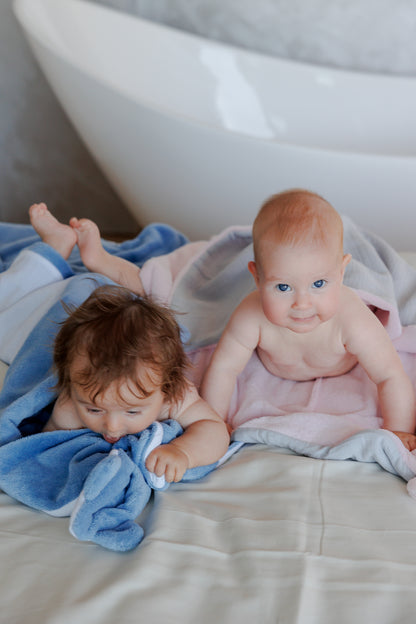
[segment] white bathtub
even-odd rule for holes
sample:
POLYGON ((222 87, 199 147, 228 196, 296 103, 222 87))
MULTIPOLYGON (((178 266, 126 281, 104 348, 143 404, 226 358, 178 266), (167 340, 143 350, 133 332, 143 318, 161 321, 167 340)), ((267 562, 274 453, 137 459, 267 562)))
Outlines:
POLYGON ((261 202, 275 191, 294 186, 311 188, 325 196, 342 213, 348 214, 361 225, 382 235, 399 249, 416 250, 416 79, 348 72, 282 60, 231 47, 80 0, 15 0, 14 9, 35 55, 61 103, 92 154, 140 225, 159 220, 173 225, 194 239, 205 238, 231 224, 250 224, 261 202), (401 225, 401 216, 407 222, 406 232, 401 225))

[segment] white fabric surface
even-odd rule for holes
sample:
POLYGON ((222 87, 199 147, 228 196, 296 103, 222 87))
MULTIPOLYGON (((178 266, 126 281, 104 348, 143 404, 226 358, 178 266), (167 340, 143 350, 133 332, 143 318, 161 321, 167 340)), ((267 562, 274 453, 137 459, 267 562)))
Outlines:
POLYGON ((66 519, 52 518, 17 504, 5 495, 0 495, 1 621, 6 623, 55 624, 109 624, 130 622, 221 624, 248 623, 350 624, 354 621, 378 624, 413 623, 416 609, 416 504, 407 494, 404 482, 373 464, 323 461, 295 456, 262 445, 245 447, 224 466, 204 481, 190 485, 177 485, 158 496, 147 519, 146 537, 139 549, 123 555, 109 552, 97 546, 79 542, 68 534, 66 519))
MULTIPOLYGON (((358 621, 368 624, 413 624, 416 620, 416 502, 408 496, 405 482, 374 464, 328 461, 302 457, 265 445, 244 446, 229 462, 200 482, 174 485, 165 492, 158 493, 140 521, 145 523, 145 539, 138 549, 126 554, 113 553, 92 544, 79 542, 69 534, 67 518, 54 518, 29 509, 0 492, 0 622, 11 624, 74 624, 82 621, 91 624, 125 624, 147 622, 154 624, 257 624, 351 624, 358 621)), ((0 380, 7 367, 0 363, 0 380)))

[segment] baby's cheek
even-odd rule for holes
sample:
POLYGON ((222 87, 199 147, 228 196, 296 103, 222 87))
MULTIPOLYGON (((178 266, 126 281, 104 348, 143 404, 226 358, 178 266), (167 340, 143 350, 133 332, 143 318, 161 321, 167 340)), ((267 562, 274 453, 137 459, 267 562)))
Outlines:
POLYGON ((334 316, 338 311, 340 302, 339 297, 334 295, 335 296, 328 297, 319 302, 318 313, 322 321, 328 320, 334 316))
POLYGON ((269 305, 264 306, 263 310, 266 317, 270 322, 277 326, 282 325, 284 321, 287 317, 288 311, 287 309, 280 305, 269 305))

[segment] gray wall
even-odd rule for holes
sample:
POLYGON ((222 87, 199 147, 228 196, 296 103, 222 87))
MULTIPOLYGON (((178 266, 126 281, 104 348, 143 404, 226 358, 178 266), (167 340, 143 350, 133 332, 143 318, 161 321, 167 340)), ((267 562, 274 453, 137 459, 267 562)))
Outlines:
POLYGON ((28 223, 27 213, 29 205, 44 200, 59 219, 66 222, 72 216, 84 216, 95 220, 103 232, 137 233, 138 226, 95 164, 70 124, 46 82, 31 54, 12 12, 12 0, 0 0, 0 221, 28 223))
POLYGON ((187 31, 281 57, 350 69, 416 76, 416 0, 89 0, 95 2, 161 22, 187 31))

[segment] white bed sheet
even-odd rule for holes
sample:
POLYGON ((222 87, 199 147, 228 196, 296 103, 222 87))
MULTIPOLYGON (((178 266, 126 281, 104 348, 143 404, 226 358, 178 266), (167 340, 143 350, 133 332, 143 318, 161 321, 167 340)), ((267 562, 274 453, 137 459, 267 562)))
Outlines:
MULTIPOLYGON (((157 494, 141 519, 145 527, 145 539, 137 549, 127 554, 113 553, 93 544, 79 542, 68 533, 68 518, 54 518, 25 507, 0 492, 0 623, 11 624, 101 624, 128 623, 269 624, 349 624, 361 621, 370 624, 413 624, 416 620, 416 501, 408 495, 405 482, 374 464, 328 461, 296 456, 287 451, 263 445, 247 445, 220 468, 198 483, 173 485, 169 490, 157 494)), ((7 367, 0 365, 0 379, 7 367)), ((416 263, 415 253, 408 258, 416 263)))
POLYGON ((244 448, 225 465, 201 482, 190 485, 180 484, 157 496, 147 515, 145 540, 136 550, 126 554, 113 553, 94 545, 77 541, 68 534, 68 518, 53 518, 20 505, 5 495, 0 494, 0 554, 1 560, 0 621, 7 623, 54 624, 113 624, 117 622, 231 623, 276 622, 308 624, 395 623, 414 622, 416 605, 416 502, 408 496, 404 482, 373 464, 325 461, 295 456, 271 447, 255 445, 244 448))

